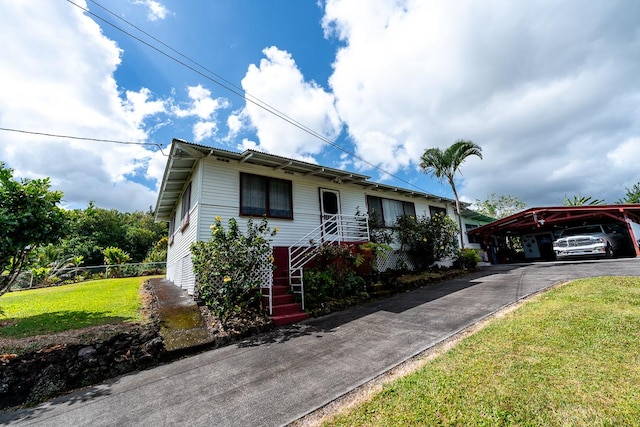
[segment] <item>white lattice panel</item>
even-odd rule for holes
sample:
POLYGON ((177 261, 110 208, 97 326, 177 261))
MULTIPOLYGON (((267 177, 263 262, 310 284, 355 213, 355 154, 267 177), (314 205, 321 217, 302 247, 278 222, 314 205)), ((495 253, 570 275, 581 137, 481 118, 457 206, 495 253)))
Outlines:
POLYGON ((376 256, 376 262, 378 271, 383 272, 389 270, 398 270, 405 269, 412 270, 415 268, 409 257, 405 252, 397 250, 398 251, 389 252, 383 255, 376 256))

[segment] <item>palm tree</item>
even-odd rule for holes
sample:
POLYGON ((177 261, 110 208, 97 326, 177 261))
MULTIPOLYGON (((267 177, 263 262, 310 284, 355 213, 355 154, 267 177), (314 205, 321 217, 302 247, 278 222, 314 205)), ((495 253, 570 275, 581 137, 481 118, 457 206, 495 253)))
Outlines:
POLYGON ((573 199, 568 198, 565 194, 565 199, 563 203, 564 206, 572 206, 593 205, 601 205, 605 204, 604 200, 598 199, 594 199, 590 196, 583 196, 578 194, 573 197, 573 199))
POLYGON ((460 238, 461 248, 464 249, 464 245, 460 205, 454 179, 455 175, 466 158, 472 155, 476 155, 482 159, 482 151, 481 147, 471 141, 459 140, 444 150, 437 148, 432 148, 426 149, 421 157, 420 168, 426 173, 436 178, 441 182, 447 181, 451 186, 454 196, 456 204, 456 209, 460 230, 460 238))

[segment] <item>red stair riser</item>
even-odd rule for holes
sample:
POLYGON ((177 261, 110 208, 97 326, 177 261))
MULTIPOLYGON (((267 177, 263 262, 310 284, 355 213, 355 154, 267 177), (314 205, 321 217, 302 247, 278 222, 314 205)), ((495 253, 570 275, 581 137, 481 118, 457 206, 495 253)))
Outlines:
POLYGON ((303 312, 299 313, 282 316, 273 316, 272 318, 276 326, 281 326, 298 322, 304 320, 308 318, 307 314, 303 312))
MULTIPOLYGON (((292 294, 288 294, 284 295, 274 295, 272 301, 272 305, 275 306, 285 304, 290 304, 295 302, 295 296, 292 294)), ((269 301, 269 296, 263 296, 262 298, 263 306, 268 307, 269 301)))
POLYGON ((288 304, 273 306, 273 317, 289 314, 303 313, 302 311, 301 304, 297 304, 293 303, 294 304, 288 304))

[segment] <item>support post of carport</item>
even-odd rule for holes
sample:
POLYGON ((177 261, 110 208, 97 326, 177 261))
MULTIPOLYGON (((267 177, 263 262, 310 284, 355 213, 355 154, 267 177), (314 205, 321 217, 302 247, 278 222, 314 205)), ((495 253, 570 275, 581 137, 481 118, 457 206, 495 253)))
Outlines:
POLYGON ((636 256, 640 256, 640 246, 639 248, 640 243, 635 235, 635 234, 631 225, 631 221, 628 216, 624 209, 625 208, 619 208, 622 213, 632 241, 632 243, 635 253, 636 256))

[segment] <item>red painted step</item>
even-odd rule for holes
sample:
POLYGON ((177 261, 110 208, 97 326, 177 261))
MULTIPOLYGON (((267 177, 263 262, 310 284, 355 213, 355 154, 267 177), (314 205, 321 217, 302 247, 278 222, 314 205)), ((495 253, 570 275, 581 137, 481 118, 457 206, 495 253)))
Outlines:
POLYGON ((292 294, 288 285, 273 285, 271 289, 263 289, 262 305, 268 310, 269 306, 269 293, 273 292, 272 303, 272 314, 271 316, 276 326, 280 326, 297 322, 298 322, 309 317, 302 309, 301 304, 295 302, 295 296, 292 294))
POLYGON ((301 304, 293 303, 288 304, 273 305, 273 311, 272 316, 279 316, 283 315, 299 313, 303 312, 302 309, 301 304))
POLYGON ((308 318, 308 316, 304 311, 299 313, 289 314, 278 316, 271 316, 276 326, 280 326, 294 323, 299 322, 308 318))
MULTIPOLYGON (((272 303, 274 306, 279 305, 286 304, 290 304, 295 302, 295 296, 292 294, 286 294, 284 295, 275 295, 274 294, 272 303)), ((263 302, 263 306, 268 307, 269 301, 269 296, 267 295, 263 295, 262 300, 263 302)))

